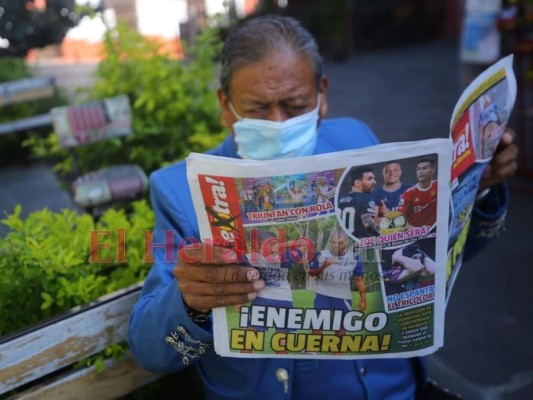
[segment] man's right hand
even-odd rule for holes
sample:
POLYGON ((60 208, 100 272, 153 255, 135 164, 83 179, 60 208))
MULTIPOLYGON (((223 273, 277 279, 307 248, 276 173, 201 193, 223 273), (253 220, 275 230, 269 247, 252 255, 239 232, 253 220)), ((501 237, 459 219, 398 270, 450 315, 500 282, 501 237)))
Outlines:
POLYGON ((258 270, 252 267, 239 264, 236 252, 230 249, 200 243, 189 246, 185 246, 179 249, 179 261, 174 268, 173 273, 185 301, 189 307, 202 312, 206 312, 216 307, 243 304, 256 298, 258 292, 264 288, 265 284, 260 278, 258 270))

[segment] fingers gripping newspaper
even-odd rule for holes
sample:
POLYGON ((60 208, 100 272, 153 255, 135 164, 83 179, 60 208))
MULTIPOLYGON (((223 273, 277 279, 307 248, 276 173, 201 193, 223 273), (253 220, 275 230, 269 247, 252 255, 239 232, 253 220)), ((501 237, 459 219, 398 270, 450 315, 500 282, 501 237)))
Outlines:
MULTIPOLYGON (((261 161, 233 159, 193 153, 187 159, 187 173, 202 240, 223 247, 238 255, 237 262, 257 268, 266 286, 251 303, 213 309, 214 350, 222 356, 249 357, 331 358, 340 359, 410 357, 432 353, 442 346, 447 285, 451 269, 450 257, 455 255, 453 266, 461 259, 462 248, 454 243, 464 236, 471 210, 481 173, 469 179, 471 168, 478 165, 477 158, 468 164, 463 147, 477 148, 473 139, 464 145, 458 130, 475 101, 468 95, 453 113, 451 138, 386 144, 360 149, 285 160, 261 161), (451 200, 451 181, 456 182, 455 193, 463 180, 468 179, 468 192, 459 189, 461 200, 451 200), (454 239, 449 235, 458 232, 454 239)), ((477 85, 484 94, 488 85, 484 80, 477 85)), ((483 153, 483 166, 491 159, 483 153)))

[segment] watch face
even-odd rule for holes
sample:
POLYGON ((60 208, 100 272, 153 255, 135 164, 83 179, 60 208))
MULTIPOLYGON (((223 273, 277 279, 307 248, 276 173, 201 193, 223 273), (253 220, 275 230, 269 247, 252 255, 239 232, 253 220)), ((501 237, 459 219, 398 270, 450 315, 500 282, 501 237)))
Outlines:
POLYGON ((194 322, 197 323, 203 323, 209 320, 211 316, 211 312, 205 313, 194 310, 190 310, 188 313, 189 318, 194 322))
POLYGON ((184 300, 185 309, 188 316, 193 322, 198 323, 203 323, 209 320, 211 316, 211 311, 206 312, 202 312, 194 309, 187 305, 184 300))

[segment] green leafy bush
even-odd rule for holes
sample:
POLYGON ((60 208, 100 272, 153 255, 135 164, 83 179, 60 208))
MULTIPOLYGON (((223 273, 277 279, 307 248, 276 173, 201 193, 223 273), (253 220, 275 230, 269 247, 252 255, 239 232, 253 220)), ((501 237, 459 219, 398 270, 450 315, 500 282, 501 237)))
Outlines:
POLYGON ((73 367, 80 369, 88 367, 94 366, 97 373, 101 373, 105 371, 106 367, 105 360, 108 359, 120 359, 129 354, 129 346, 125 341, 120 343, 116 343, 106 347, 103 351, 94 355, 78 361, 73 367))
POLYGON ((29 70, 23 58, 17 57, 2 57, 0 60, 0 82, 6 82, 14 80, 22 79, 26 78, 30 76, 29 70))
POLYGON ((111 209, 105 212, 97 223, 87 214, 80 215, 70 209, 55 213, 46 209, 32 213, 25 219, 21 218, 21 207, 17 206, 13 214, 0 221, 11 229, 0 243, 0 335, 23 328, 75 306, 85 304, 103 295, 143 280, 150 267, 144 256, 144 231, 153 228, 154 218, 153 213, 145 201, 133 202, 133 212, 128 217, 124 212, 111 209), (124 245, 120 245, 119 237, 124 237, 124 245), (109 262, 97 262, 110 257, 109 262))
MULTIPOLYGON (((206 29, 187 53, 187 59, 177 60, 162 51, 161 46, 122 26, 107 32, 104 42, 106 56, 97 69, 95 86, 90 90, 90 99, 98 99, 125 94, 129 96, 133 110, 133 135, 92 144, 75 149, 76 159, 80 172, 85 172, 109 165, 128 162, 137 163, 148 173, 166 164, 185 157, 191 151, 203 151, 217 144, 225 134, 219 120, 218 102, 215 94, 216 60, 220 42, 217 29, 206 29)), ((52 156, 60 158, 55 171, 66 174, 70 173, 73 165, 72 153, 61 150, 54 135, 46 139, 34 138, 27 142, 36 156, 52 156)))

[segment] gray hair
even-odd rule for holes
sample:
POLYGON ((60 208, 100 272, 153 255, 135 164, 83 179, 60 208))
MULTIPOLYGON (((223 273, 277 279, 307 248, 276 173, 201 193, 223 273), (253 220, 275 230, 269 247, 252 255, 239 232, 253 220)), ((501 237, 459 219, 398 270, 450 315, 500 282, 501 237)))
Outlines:
POLYGON ((298 55, 302 55, 308 58, 312 65, 318 89, 323 75, 323 60, 318 50, 318 46, 312 35, 294 18, 283 16, 268 15, 252 19, 240 26, 226 38, 222 51, 221 60, 220 83, 225 94, 230 95, 230 85, 233 73, 238 68, 261 61, 266 56, 275 50, 289 50, 298 55))

